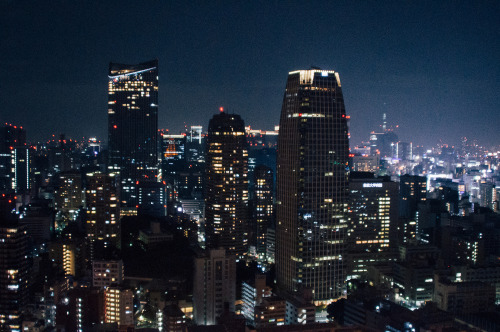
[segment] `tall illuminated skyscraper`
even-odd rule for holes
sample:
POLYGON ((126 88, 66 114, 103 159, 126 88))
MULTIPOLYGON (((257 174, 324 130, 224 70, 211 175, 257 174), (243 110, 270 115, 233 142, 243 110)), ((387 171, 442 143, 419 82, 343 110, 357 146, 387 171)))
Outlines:
POLYGON ((86 226, 87 236, 92 245, 91 250, 91 259, 96 258, 96 248, 101 246, 104 248, 121 248, 119 192, 115 184, 115 178, 113 174, 108 175, 96 172, 87 174, 88 183, 85 195, 87 212, 86 219, 86 226))
POLYGON ((158 59, 136 65, 129 65, 110 63, 108 78, 108 124, 109 146, 109 170, 120 174, 122 205, 133 206, 137 205, 137 194, 136 181, 156 181, 158 172, 158 59))
POLYGON ((264 165, 258 165, 254 171, 254 210, 255 223, 254 232, 256 251, 260 261, 264 261, 266 257, 267 241, 266 242, 268 228, 271 224, 273 220, 273 214, 274 204, 273 200, 274 178, 272 169, 264 165))
POLYGON ((399 183, 390 181, 389 177, 381 177, 375 178, 373 173, 351 172, 349 186, 350 190, 349 199, 349 223, 347 239, 347 276, 353 278, 361 278, 367 271, 368 266, 388 262, 396 259, 395 255, 398 242, 398 233, 397 228, 398 224, 399 183))
POLYGON ((55 190, 54 197, 55 195, 55 208, 59 211, 73 219, 78 215, 78 212, 83 203, 82 182, 82 178, 79 171, 68 171, 59 173, 59 183, 55 190))
POLYGON ((311 69, 290 72, 288 78, 282 106, 278 144, 277 169, 276 265, 277 279, 280 290, 287 292, 295 292, 305 288, 312 289, 315 303, 326 302, 341 295, 345 276, 343 259, 347 224, 346 216, 348 192, 348 130, 341 86, 339 76, 337 72, 311 69))
POLYGON ((244 123, 239 115, 226 113, 221 109, 220 113, 213 116, 209 123, 207 142, 206 165, 205 224, 207 248, 213 248, 222 247, 232 253, 240 256, 245 254, 248 246, 248 155, 244 123))

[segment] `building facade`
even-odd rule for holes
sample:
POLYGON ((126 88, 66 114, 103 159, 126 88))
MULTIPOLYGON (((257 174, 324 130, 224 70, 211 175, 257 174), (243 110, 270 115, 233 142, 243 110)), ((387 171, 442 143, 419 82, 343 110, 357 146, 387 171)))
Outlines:
MULTIPOLYGON (((120 215, 119 190, 116 184, 114 174, 105 174, 96 172, 87 174, 88 182, 86 192, 86 227, 88 239, 94 244, 98 241, 102 243, 104 248, 108 248, 113 247, 120 248, 121 245, 120 240, 121 235, 120 230, 120 215)), ((93 254, 90 255, 95 258, 93 254)))
POLYGON ((66 215, 72 219, 76 216, 83 203, 83 198, 82 179, 79 171, 67 171, 59 174, 59 183, 54 192, 55 204, 55 208, 63 214, 66 215))
POLYGON ((98 260, 100 261, 92 261, 92 270, 93 286, 100 288, 105 288, 110 286, 114 284, 121 284, 124 279, 124 270, 123 261, 117 260, 104 261, 98 260))
POLYGON ((349 224, 347 240, 348 274, 351 278, 358 278, 367 272, 367 266, 382 263, 386 263, 396 258, 397 238, 399 191, 399 183, 391 181, 387 178, 360 175, 355 178, 357 173, 352 172, 349 184, 349 211, 348 216, 349 224))
POLYGON ((122 204, 126 206, 135 206, 137 201, 136 181, 157 181, 158 169, 158 60, 154 60, 136 65, 130 65, 110 63, 108 77, 108 106, 109 170, 120 174, 122 204))
POLYGON ((20 330, 20 317, 23 311, 24 307, 28 302, 28 282, 29 278, 28 271, 28 251, 27 244, 28 238, 26 226, 12 225, 0 225, 0 331, 13 331, 20 330))
POLYGON ((212 249, 204 256, 196 258, 195 263, 195 269, 193 295, 193 303, 194 319, 197 325, 215 325, 217 322, 217 318, 223 314, 225 305, 227 305, 229 312, 234 312, 236 295, 236 269, 235 256, 227 253, 225 249, 212 249))
POLYGON ((120 328, 125 327, 134 327, 134 323, 133 290, 127 289, 120 287, 112 286, 105 289, 105 323, 117 323, 120 328))
POLYGON ((255 244, 257 256, 259 261, 266 261, 267 241, 267 233, 268 227, 272 224, 274 213, 273 191, 274 187, 274 178, 272 169, 263 165, 258 165, 254 171, 254 188, 255 230, 254 228, 255 236, 255 244))
POLYGON ((239 256, 245 255, 248 247, 248 235, 249 231, 248 218, 248 153, 245 135, 244 123, 239 115, 231 114, 222 111, 210 120, 207 139, 206 168, 205 220, 206 240, 207 248, 213 248, 222 247, 239 256))
POLYGON ((341 295, 345 277, 343 260, 347 222, 346 218, 348 190, 348 129, 339 75, 333 71, 311 70, 301 70, 289 73, 281 114, 278 144, 277 169, 276 268, 278 285, 283 291, 295 292, 302 288, 313 289, 313 297, 316 302, 327 302, 341 295))
POLYGON ((31 187, 30 158, 31 160, 30 151, 26 142, 26 130, 19 126, 5 123, 0 129, 0 190, 6 192, 12 191, 20 194, 28 193, 31 187))

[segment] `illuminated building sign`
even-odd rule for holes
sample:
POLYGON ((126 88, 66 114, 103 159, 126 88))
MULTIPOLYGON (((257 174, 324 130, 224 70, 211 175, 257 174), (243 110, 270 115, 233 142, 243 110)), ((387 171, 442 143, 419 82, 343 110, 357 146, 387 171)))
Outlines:
POLYGON ((383 183, 363 183, 363 188, 381 188, 383 187, 383 183))

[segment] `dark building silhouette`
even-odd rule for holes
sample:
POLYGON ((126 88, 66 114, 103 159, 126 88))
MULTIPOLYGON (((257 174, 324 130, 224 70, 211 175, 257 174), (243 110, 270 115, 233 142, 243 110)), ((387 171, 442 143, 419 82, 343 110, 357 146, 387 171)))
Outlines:
POLYGON ((120 173, 122 204, 130 207, 137 205, 137 181, 156 181, 158 164, 158 59, 136 65, 129 65, 110 63, 108 78, 108 124, 109 146, 109 170, 120 173))
POLYGON ((26 131, 23 127, 11 125, 6 123, 0 130, 0 191, 6 192, 27 193, 31 187, 30 170, 30 151, 26 142, 26 131))
POLYGON ((59 328, 63 328, 67 331, 91 331, 96 329, 102 319, 104 308, 104 295, 102 290, 96 288, 78 287, 67 292, 67 300, 57 304, 56 324, 59 328))
POLYGON ((254 214, 255 222, 254 233, 256 252, 258 256, 259 260, 265 260, 267 247, 266 245, 267 233, 268 227, 272 224, 274 213, 273 191, 274 185, 274 174, 271 168, 263 165, 258 165, 253 172, 254 178, 254 214))
POLYGON ((207 248, 221 247, 227 249, 230 253, 239 256, 246 254, 248 243, 248 153, 245 133, 244 122, 239 115, 231 114, 222 111, 213 116, 209 123, 206 152, 206 163, 205 226, 207 248))
POLYGON ((26 226, 18 225, 15 221, 9 222, 3 220, 0 224, 0 331, 13 331, 20 330, 20 317, 28 300, 28 263, 27 256, 28 252, 27 243, 28 238, 26 226))
POLYGON ((171 304, 164 307, 163 313, 163 331, 176 332, 184 332, 187 326, 186 321, 186 316, 176 304, 171 304))
POLYGON ((303 288, 313 289, 313 299, 318 303, 339 297, 342 291, 345 276, 343 259, 347 224, 348 170, 348 129, 339 75, 335 71, 311 70, 290 71, 286 87, 281 114, 278 144, 277 171, 276 267, 277 281, 281 290, 293 292, 303 288))
POLYGON ((407 174, 400 177, 400 215, 407 218, 414 218, 415 212, 417 211, 418 205, 426 200, 427 190, 426 191, 427 183, 427 179, 426 177, 410 175, 407 174))
POLYGON ((167 208, 167 200, 166 185, 161 182, 140 182, 138 185, 138 214, 141 215, 157 217, 162 217, 166 216, 167 208))

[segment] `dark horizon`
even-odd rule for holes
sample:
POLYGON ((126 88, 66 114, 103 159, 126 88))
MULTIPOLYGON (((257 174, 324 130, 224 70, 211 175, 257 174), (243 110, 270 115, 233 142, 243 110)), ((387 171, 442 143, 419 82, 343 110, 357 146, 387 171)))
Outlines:
POLYGON ((232 5, 224 0, 215 4, 195 3, 156 3, 146 6, 134 1, 81 4, 58 1, 54 6, 24 1, 2 1, 0 5, 0 44, 4 51, 0 56, 3 66, 3 83, 0 98, 3 102, 1 121, 26 127, 29 141, 43 140, 61 133, 73 138, 95 136, 107 142, 107 67, 110 61, 133 64, 159 58, 159 127, 178 132, 186 125, 203 125, 206 130, 210 118, 221 106, 241 116, 246 124, 258 129, 272 129, 278 122, 286 79, 288 72, 313 66, 339 72, 347 113, 351 118, 351 147, 367 140, 370 132, 379 128, 383 112, 387 113, 389 125, 398 126, 400 140, 431 146, 440 142, 455 145, 465 136, 487 147, 500 145, 498 92, 500 88, 500 38, 500 2, 464 3, 451 2, 316 2, 312 5, 298 2, 286 5, 265 2, 232 5))

